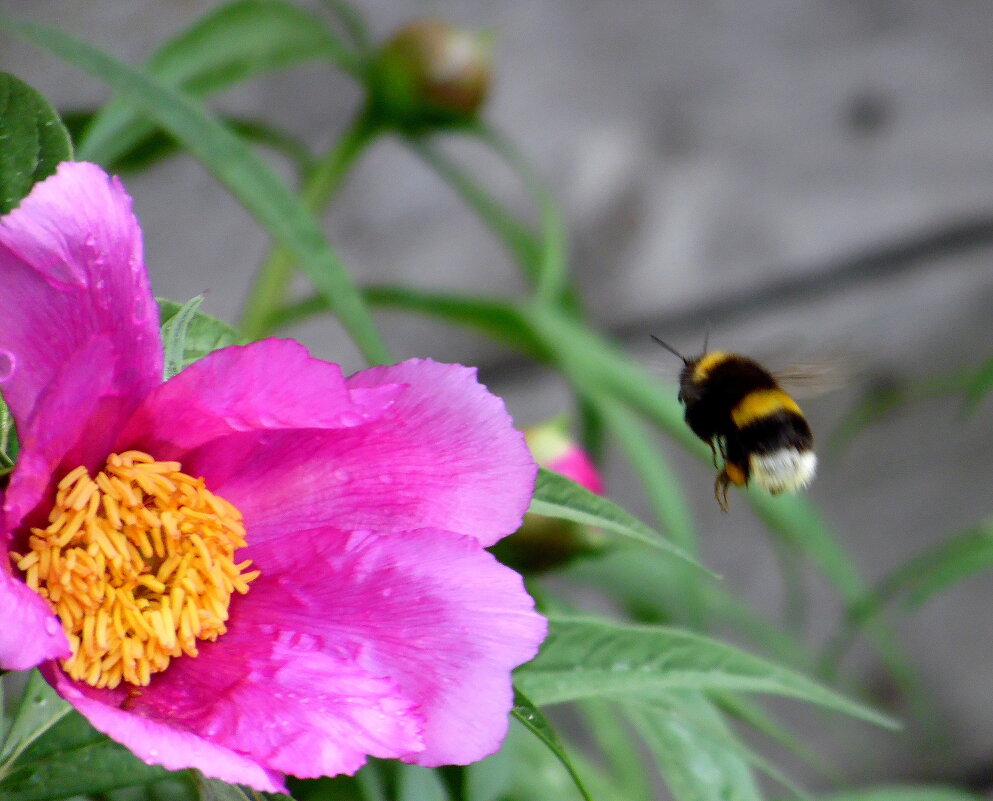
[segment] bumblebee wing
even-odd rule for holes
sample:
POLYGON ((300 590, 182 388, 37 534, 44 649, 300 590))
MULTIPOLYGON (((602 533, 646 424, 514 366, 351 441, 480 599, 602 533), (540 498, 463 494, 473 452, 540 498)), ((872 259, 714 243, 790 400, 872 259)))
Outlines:
POLYGON ((810 362, 793 364, 784 369, 773 370, 774 377, 789 394, 799 399, 808 399, 818 397, 841 389, 852 382, 858 374, 854 361, 848 358, 836 357, 827 357, 810 362))

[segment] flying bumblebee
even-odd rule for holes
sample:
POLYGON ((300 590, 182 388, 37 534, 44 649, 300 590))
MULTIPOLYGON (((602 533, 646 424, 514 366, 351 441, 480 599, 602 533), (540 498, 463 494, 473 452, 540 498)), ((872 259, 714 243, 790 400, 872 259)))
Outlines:
POLYGON ((807 486, 814 478, 817 463, 811 430, 797 402, 781 388, 772 374, 752 359, 734 353, 718 350, 708 352, 705 342, 703 355, 689 360, 654 334, 652 339, 682 360, 678 399, 685 407, 685 419, 691 430, 710 447, 716 468, 718 449, 723 460, 723 466, 717 476, 714 488, 715 497, 724 512, 728 510, 727 492, 730 484, 745 486, 751 482, 770 493, 794 492, 807 486))

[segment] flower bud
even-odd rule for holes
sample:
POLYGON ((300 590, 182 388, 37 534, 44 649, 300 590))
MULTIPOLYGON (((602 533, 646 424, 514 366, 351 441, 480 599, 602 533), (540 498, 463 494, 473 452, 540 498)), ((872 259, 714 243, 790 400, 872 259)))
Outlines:
MULTIPOLYGON (((528 513, 520 529, 491 549, 501 561, 522 572, 542 572, 562 565, 581 555, 599 552, 604 544, 604 537, 598 530, 566 520, 528 513)), ((592 492, 603 494, 603 483, 598 470, 588 455, 569 435, 566 422, 560 418, 525 429, 525 439, 537 463, 541 466, 564 475, 592 492)))
POLYGON ((458 29, 440 20, 426 19, 412 22, 399 29, 380 51, 375 61, 372 74, 372 106, 384 117, 384 121, 405 128, 435 127, 469 121, 477 112, 485 99, 490 84, 491 62, 489 43, 483 35, 458 29))
POLYGON ((537 463, 541 466, 562 474, 594 493, 602 494, 604 490, 601 477, 595 465, 585 451, 570 438, 564 420, 558 419, 528 428, 524 432, 526 441, 537 463))

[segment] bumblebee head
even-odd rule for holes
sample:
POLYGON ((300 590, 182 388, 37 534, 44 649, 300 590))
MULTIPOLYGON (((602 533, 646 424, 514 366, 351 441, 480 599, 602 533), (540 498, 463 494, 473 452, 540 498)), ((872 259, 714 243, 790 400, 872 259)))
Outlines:
POLYGON ((705 338, 703 354, 695 359, 690 359, 686 357, 670 345, 656 336, 651 334, 652 339, 658 344, 679 358, 684 365, 680 373, 679 381, 680 387, 677 397, 679 402, 685 405, 694 401, 700 392, 695 379, 695 367, 700 358, 706 354, 707 342, 705 338))

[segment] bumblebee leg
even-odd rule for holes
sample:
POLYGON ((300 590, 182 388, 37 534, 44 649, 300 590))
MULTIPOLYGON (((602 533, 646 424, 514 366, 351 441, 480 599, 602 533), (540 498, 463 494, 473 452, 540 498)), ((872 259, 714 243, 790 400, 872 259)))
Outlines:
POLYGON ((714 487, 714 495, 723 513, 727 513, 729 508, 727 495, 728 487, 732 482, 725 467, 717 476, 714 487))
MULTIPOLYGON (((707 442, 710 447, 712 454, 712 463, 715 468, 718 466, 717 461, 717 450, 715 446, 714 440, 711 440, 707 442)), ((723 447, 722 449, 722 457, 723 455, 723 447)))

